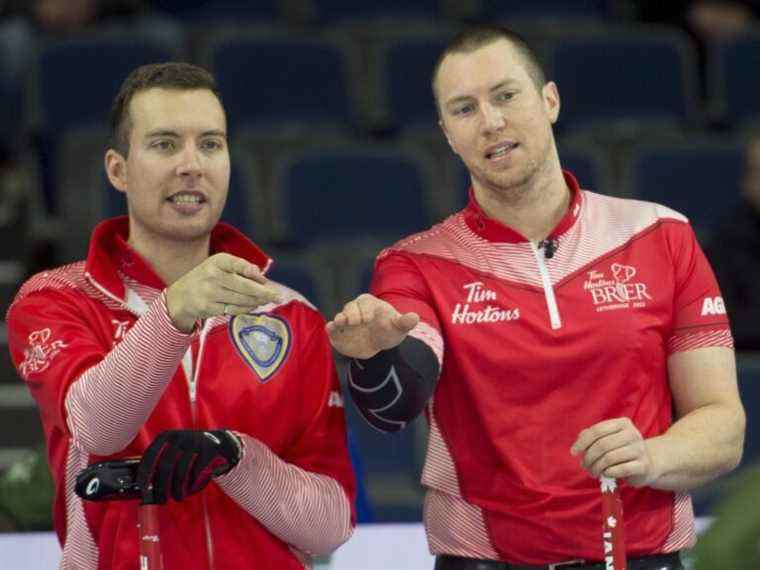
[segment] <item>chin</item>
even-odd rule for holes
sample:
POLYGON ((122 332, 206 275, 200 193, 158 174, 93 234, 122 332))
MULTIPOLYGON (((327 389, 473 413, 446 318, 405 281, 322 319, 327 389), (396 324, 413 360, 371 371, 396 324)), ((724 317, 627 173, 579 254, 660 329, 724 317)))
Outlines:
POLYGON ((186 223, 177 223, 164 226, 157 232, 167 238, 182 241, 194 241, 207 238, 211 233, 217 222, 215 221, 209 221, 193 220, 186 223))

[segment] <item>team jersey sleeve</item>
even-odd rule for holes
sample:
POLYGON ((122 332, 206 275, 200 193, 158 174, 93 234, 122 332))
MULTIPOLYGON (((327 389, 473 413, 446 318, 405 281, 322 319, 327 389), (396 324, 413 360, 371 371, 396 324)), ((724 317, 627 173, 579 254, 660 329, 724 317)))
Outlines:
POLYGON ((109 455, 120 451, 130 443, 157 403, 190 342, 190 336, 180 332, 171 324, 163 298, 159 298, 135 324, 114 349, 111 339, 100 336, 86 316, 94 308, 76 292, 43 290, 26 295, 12 305, 7 318, 9 348, 12 359, 20 375, 26 382, 39 407, 44 425, 59 429, 71 437, 74 445, 85 452, 98 455, 109 455))
POLYGON ((420 317, 420 322, 410 335, 422 341, 433 350, 438 360, 439 366, 442 366, 444 351, 440 322, 431 302, 431 293, 427 283, 423 277, 420 269, 410 255, 392 250, 385 250, 378 256, 369 291, 375 296, 391 304, 400 312, 416 312, 420 317))
POLYGON ((715 276, 689 224, 667 224, 668 240, 674 265, 675 289, 673 309, 674 313, 673 324, 667 343, 668 354, 704 347, 720 346, 733 348, 733 341, 723 299, 715 276))
POLYGON ((312 309, 304 309, 309 325, 300 331, 300 342, 294 354, 300 362, 301 379, 293 393, 293 406, 299 408, 301 421, 293 426, 294 435, 291 444, 278 456, 258 439, 242 434, 244 450, 240 464, 228 474, 217 481, 227 494, 279 538, 306 554, 317 555, 329 553, 350 537, 354 526, 356 485, 348 451, 343 401, 330 345, 324 330, 324 320, 312 309))

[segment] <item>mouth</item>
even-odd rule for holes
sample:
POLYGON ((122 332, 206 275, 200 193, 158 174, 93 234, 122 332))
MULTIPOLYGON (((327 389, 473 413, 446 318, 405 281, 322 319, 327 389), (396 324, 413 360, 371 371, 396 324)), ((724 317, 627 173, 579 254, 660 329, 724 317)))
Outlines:
POLYGON ((494 145, 486 149, 485 157, 489 160, 496 160, 501 158, 505 156, 513 150, 519 146, 519 143, 513 142, 506 142, 494 145))
POLYGON ((199 192, 191 191, 180 191, 168 197, 166 201, 176 205, 199 205, 207 202, 205 195, 199 192))

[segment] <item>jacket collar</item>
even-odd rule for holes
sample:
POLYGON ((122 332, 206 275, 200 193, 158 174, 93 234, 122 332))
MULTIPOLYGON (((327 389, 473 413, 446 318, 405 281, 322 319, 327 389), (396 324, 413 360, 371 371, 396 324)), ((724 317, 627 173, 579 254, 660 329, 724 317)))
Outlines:
MULTIPOLYGON (((529 240, 516 230, 488 216, 476 201, 472 187, 469 188, 469 201, 463 212, 466 223, 473 232, 489 241, 515 243, 527 242, 529 240)), ((562 171, 567 186, 571 193, 571 200, 566 213, 546 239, 557 238, 570 229, 575 223, 579 216, 582 203, 582 193, 575 177, 569 171, 562 171)))
MULTIPOLYGON (((129 233, 129 220, 127 216, 122 216, 105 220, 96 226, 91 237, 85 268, 86 274, 110 295, 124 302, 126 291, 120 276, 120 272, 141 283, 156 289, 163 289, 167 286, 156 273, 153 267, 127 244, 129 233)), ((221 221, 212 230, 210 245, 211 254, 224 252, 243 258, 257 265, 265 272, 269 267, 272 261, 266 254, 237 229, 221 221)))

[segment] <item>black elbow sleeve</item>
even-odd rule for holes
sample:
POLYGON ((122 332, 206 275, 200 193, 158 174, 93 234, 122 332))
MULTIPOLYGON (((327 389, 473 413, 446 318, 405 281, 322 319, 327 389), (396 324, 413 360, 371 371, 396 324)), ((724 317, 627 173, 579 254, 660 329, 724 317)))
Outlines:
POLYGON ((404 428, 407 423, 417 417, 424 409, 436 386, 440 370, 436 355, 424 342, 412 337, 407 337, 399 346, 379 353, 368 360, 351 360, 348 369, 348 385, 352 398, 365 419, 376 428, 383 431, 397 431, 404 428))

